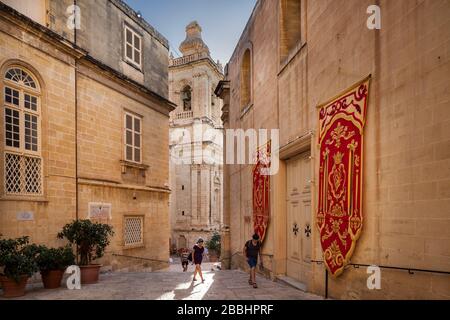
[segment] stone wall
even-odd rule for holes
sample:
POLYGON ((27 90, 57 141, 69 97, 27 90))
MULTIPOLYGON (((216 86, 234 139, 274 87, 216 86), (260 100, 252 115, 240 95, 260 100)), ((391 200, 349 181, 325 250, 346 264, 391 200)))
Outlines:
POLYGON ((79 195, 79 212, 80 218, 87 218, 88 214, 88 202, 97 202, 110 203, 112 219, 107 222, 113 227, 115 234, 106 251, 105 257, 98 261, 113 270, 125 270, 123 269, 135 270, 139 267, 156 269, 167 266, 169 259, 169 229, 168 200, 168 192, 167 194, 143 190, 135 190, 131 187, 117 186, 102 186, 92 184, 86 182, 80 184, 79 195), (143 240, 143 245, 127 248, 124 244, 124 218, 127 216, 142 216, 144 221, 143 240))
MULTIPOLYGON (((277 111, 277 74, 278 70, 277 29, 277 1, 263 1, 257 3, 249 22, 246 27, 228 65, 228 77, 230 84, 229 128, 256 129, 265 128, 270 129, 279 128, 279 121, 277 111), (240 102, 240 67, 244 53, 249 47, 251 51, 252 101, 249 108, 243 109, 240 102)), ((251 219, 252 211, 252 166, 246 165, 228 165, 227 169, 226 184, 229 184, 229 194, 225 195, 226 205, 229 209, 230 221, 230 254, 232 258, 231 265, 242 268, 246 268, 245 260, 239 257, 246 241, 250 239, 253 234, 253 223, 251 219)), ((273 254, 274 237, 273 222, 269 226, 262 254, 273 254)))
MULTIPOLYGON (((168 200, 168 116, 157 112, 147 105, 153 102, 144 100, 145 104, 121 92, 119 88, 112 88, 99 81, 95 81, 88 77, 89 70, 80 68, 81 72, 78 77, 78 174, 80 186, 79 193, 79 218, 88 218, 88 202, 111 203, 111 223, 116 233, 112 244, 108 249, 108 253, 132 256, 137 258, 152 259, 161 261, 148 261, 149 265, 159 264, 163 261, 168 262, 169 223, 168 200), (125 110, 142 117, 142 164, 149 167, 133 174, 133 169, 125 164, 125 171, 131 173, 131 178, 124 172, 123 128, 125 110), (136 216, 144 216, 144 245, 138 248, 128 249, 124 246, 123 235, 124 237, 123 222, 124 216, 136 216), (142 177, 144 174, 144 180, 132 177, 142 177)), ((107 264, 111 263, 114 270, 126 267, 129 260, 110 257, 107 264)))
MULTIPOLYGON (((2 154, 0 162, 2 182, 1 187, 2 195, 0 199, 0 234, 6 237, 17 237, 28 234, 33 242, 54 245, 63 244, 56 237, 62 226, 75 218, 75 194, 76 190, 75 179, 75 79, 74 58, 60 51, 55 51, 52 44, 33 34, 22 32, 22 30, 0 16, 0 62, 2 79, 7 68, 11 63, 18 64, 28 69, 38 78, 42 94, 42 142, 41 140, 44 171, 44 196, 35 201, 25 198, 21 201, 14 200, 10 197, 4 196, 4 157, 3 153, 4 139, 4 118, 2 110, 0 137, 2 154), (17 221, 18 212, 34 212, 34 221, 17 221)), ((2 80, 0 91, 4 92, 2 80)), ((0 100, 3 106, 3 93, 0 100)))
MULTIPOLYGON (((29 70, 38 79, 41 89, 42 129, 40 133, 43 167, 43 196, 12 196, 5 193, 3 179, 0 188, 0 234, 8 238, 28 235, 34 243, 56 246, 65 244, 65 240, 59 240, 55 237, 65 224, 77 218, 88 219, 89 203, 111 203, 111 217, 100 222, 111 223, 115 232, 105 256, 100 262, 108 269, 116 270, 157 269, 167 265, 169 257, 169 191, 168 133, 169 112, 172 108, 167 100, 152 94, 146 88, 122 79, 99 63, 86 58, 85 53, 51 31, 41 26, 31 24, 29 20, 6 8, 0 16, 0 65, 2 77, 10 64, 18 65, 29 70), (124 111, 130 112, 141 117, 142 164, 134 164, 124 161, 124 111), (124 246, 124 216, 138 216, 143 218, 143 245, 124 246), (30 221, 19 221, 17 214, 30 211, 33 215, 30 221)), ((1 176, 4 177, 4 121, 0 125, 0 149, 2 153, 0 160, 1 176)), ((3 93, 0 101, 3 106, 3 93)), ((0 88, 3 92, 3 80, 0 88)))
MULTIPOLYGON (((450 136, 450 94, 448 90, 450 19, 450 5, 445 1, 378 1, 382 14, 382 30, 370 30, 366 27, 368 1, 302 1, 302 40, 285 64, 280 61, 278 46, 279 29, 278 20, 279 8, 276 1, 261 0, 257 5, 230 61, 228 78, 231 82, 230 128, 280 128, 280 146, 313 132, 308 145, 312 155, 314 181, 318 182, 317 139, 317 105, 327 101, 371 73, 372 78, 365 135, 364 176, 364 228, 352 258, 355 263, 450 271, 450 196, 449 192, 450 136), (239 105, 239 78, 240 62, 248 43, 252 43, 253 57, 253 106, 243 115, 239 105)), ((402 298, 450 298, 449 275, 416 272, 412 276, 406 271, 382 270, 381 290, 367 290, 365 269, 348 268, 338 279, 329 279, 329 296, 335 298, 389 299, 402 298)), ((243 243, 250 236, 245 217, 252 197, 249 166, 230 166, 226 179, 230 182, 230 194, 225 196, 231 217, 231 254, 241 251, 243 243)), ((285 164, 282 160, 280 174, 271 178, 271 223, 263 252, 274 255, 274 264, 268 266, 274 275, 283 274, 286 245, 283 235, 287 231, 284 219, 285 164)), ((308 288, 315 293, 324 294, 324 266, 312 264, 311 269, 312 275, 308 288)), ((312 260, 323 260, 317 229, 313 228, 312 260)), ((315 216, 316 196, 313 191, 311 216, 315 216)), ((234 258, 234 266, 243 265, 238 253, 234 258)))
MULTIPOLYGON (((135 11, 119 0, 101 0, 95 1, 95 6, 91 0, 78 0, 77 5, 80 11, 81 28, 76 30, 76 44, 87 50, 91 56, 119 72, 144 85, 153 91, 164 97, 168 97, 168 41, 144 20, 138 17, 135 11), (141 70, 125 61, 124 56, 124 24, 131 26, 136 32, 142 36, 143 52, 143 58, 141 70)), ((70 30, 67 25, 68 14, 66 9, 74 3, 70 0, 50 0, 48 5, 49 9, 49 27, 56 32, 74 41, 74 30, 70 30)))

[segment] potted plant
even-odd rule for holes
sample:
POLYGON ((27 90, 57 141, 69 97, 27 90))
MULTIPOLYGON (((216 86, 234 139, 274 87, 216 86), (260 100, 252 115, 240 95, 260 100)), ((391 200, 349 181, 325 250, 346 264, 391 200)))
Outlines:
POLYGON ((48 289, 52 289, 59 288, 66 268, 71 265, 75 264, 75 257, 70 246, 61 247, 57 248, 49 248, 45 246, 39 246, 36 261, 42 277, 44 288, 48 289))
POLYGON ((28 280, 38 269, 35 259, 36 251, 36 245, 29 245, 29 237, 25 237, 27 236, 14 239, 0 239, 0 280, 4 292, 3 296, 8 298, 21 296, 25 295, 25 288, 28 280))
POLYGON ((220 256, 221 242, 221 238, 220 234, 216 231, 215 231, 212 236, 210 240, 206 242, 206 246, 208 249, 209 258, 211 262, 217 262, 220 256))
POLYGON ((92 264, 92 261, 103 256, 105 249, 110 244, 109 237, 114 235, 112 227, 107 224, 93 223, 89 220, 74 220, 74 221, 64 226, 62 231, 58 234, 58 238, 62 239, 65 238, 72 244, 76 245, 77 251, 77 263, 80 267, 81 273, 81 284, 87 284, 99 282, 98 281, 101 264, 92 264))

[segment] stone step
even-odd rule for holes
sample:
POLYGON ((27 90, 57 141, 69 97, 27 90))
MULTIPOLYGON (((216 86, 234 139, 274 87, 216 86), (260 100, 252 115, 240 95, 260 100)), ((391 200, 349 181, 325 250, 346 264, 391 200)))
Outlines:
POLYGON ((303 292, 307 292, 307 285, 297 280, 287 276, 283 275, 279 275, 277 276, 276 277, 276 281, 278 281, 297 289, 303 291, 303 292))

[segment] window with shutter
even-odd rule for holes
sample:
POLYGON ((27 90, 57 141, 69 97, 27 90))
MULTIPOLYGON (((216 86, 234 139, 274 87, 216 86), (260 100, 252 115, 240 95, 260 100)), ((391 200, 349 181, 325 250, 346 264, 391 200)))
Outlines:
POLYGON ((126 112, 124 122, 124 138, 125 144, 124 146, 125 160, 138 163, 142 163, 142 130, 141 125, 142 121, 141 117, 135 115, 130 113, 126 112))

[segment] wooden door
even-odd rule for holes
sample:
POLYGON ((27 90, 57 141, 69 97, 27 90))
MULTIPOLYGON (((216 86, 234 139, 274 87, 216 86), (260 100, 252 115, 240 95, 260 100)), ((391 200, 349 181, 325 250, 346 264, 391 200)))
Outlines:
POLYGON ((305 284, 308 282, 310 269, 311 251, 311 193, 310 189, 311 171, 309 153, 305 153, 287 161, 287 224, 286 228, 287 236, 287 276, 291 277, 305 284))

